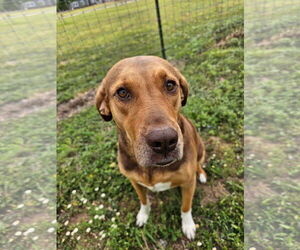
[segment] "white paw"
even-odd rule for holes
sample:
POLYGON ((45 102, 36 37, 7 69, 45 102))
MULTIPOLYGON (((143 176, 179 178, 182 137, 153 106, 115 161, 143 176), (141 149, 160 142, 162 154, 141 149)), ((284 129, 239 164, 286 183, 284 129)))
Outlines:
POLYGON ((140 210, 139 211, 137 215, 137 218, 136 225, 140 227, 144 225, 147 221, 150 213, 151 207, 150 209, 150 205, 149 203, 146 205, 141 204, 140 210))
POLYGON ((191 240, 195 238, 196 227, 191 214, 191 210, 187 212, 186 213, 182 212, 181 211, 182 225, 182 230, 183 232, 189 240, 191 240))
POLYGON ((199 181, 202 183, 206 183, 207 182, 207 178, 206 175, 201 173, 199 176, 199 181))

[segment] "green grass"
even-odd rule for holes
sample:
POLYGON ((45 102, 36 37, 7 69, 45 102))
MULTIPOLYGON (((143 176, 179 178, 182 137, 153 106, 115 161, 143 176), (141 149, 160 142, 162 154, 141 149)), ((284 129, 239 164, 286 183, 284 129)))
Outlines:
POLYGON ((0 105, 10 102, 18 101, 31 96, 35 93, 43 92, 55 88, 54 82, 55 80, 55 57, 56 53, 55 48, 55 7, 39 9, 29 11, 8 13, 1 13, 0 17, 1 43, 1 48, 0 56, 2 63, 0 73, 0 105))
MULTIPOLYGON (((46 231, 50 228, 54 228, 56 223, 51 223, 55 218, 55 198, 56 164, 55 160, 56 154, 56 118, 55 107, 50 104, 41 110, 28 104, 21 107, 12 111, 12 116, 28 111, 34 111, 21 118, 13 119, 9 116, 4 117, 6 121, 0 121, 0 134, 1 138, 0 147, 0 194, 1 198, 0 213, 0 244, 2 249, 21 249, 28 248, 32 249, 53 248, 55 243, 55 234, 46 231), (24 234, 28 229, 32 230, 28 235, 24 234)), ((1 60, 0 81, 0 103, 1 115, 6 103, 14 104, 23 99, 30 98, 35 94, 55 89, 55 7, 25 11, 19 11, 0 14, 1 48, 0 56, 1 60)))
MULTIPOLYGON (((242 140, 243 130, 243 37, 235 37, 228 39, 224 47, 216 47, 217 43, 228 35, 243 28, 243 17, 233 17, 222 23, 191 23, 186 29, 186 33, 174 32, 168 37, 171 59, 184 65, 181 70, 191 85, 191 94, 183 113, 191 119, 205 140, 208 154, 207 172, 209 177, 208 183, 204 185, 198 184, 193 205, 193 216, 198 227, 195 241, 188 241, 181 232, 180 217, 180 191, 175 189, 154 195, 150 218, 146 226, 142 229, 135 227, 135 218, 139 208, 139 201, 129 181, 118 170, 116 157, 117 145, 116 130, 113 123, 106 123, 101 120, 94 107, 89 108, 69 119, 61 121, 58 126, 58 249, 147 249, 197 249, 197 243, 201 241, 203 250, 215 247, 222 249, 243 249, 243 144, 242 140), (206 203, 200 204, 215 188, 223 190, 218 198, 206 203)), ((81 78, 79 85, 74 82, 60 82, 58 88, 61 101, 93 85, 81 78)), ((71 81, 73 74, 82 74, 78 72, 71 72, 62 67, 61 72, 68 75, 71 81)), ((116 59, 103 57, 111 64, 116 59)), ((99 59, 95 64, 103 65, 99 59)), ((81 61, 89 60, 82 56, 81 61)), ((95 76, 89 76, 94 79, 98 78, 95 76)))
MULTIPOLYGON (((115 7, 111 7, 113 3, 97 5, 96 8, 103 6, 106 8, 95 10, 93 6, 82 10, 86 13, 77 15, 79 10, 58 14, 59 18, 57 22, 58 67, 57 77, 58 85, 58 103, 67 101, 75 96, 79 93, 96 86, 102 79, 109 68, 115 63, 122 58, 138 55, 145 54, 161 55, 156 17, 155 2, 147 0, 141 0, 115 7), (63 16, 74 14, 74 16, 66 18, 62 18, 63 16), (89 12, 87 10, 94 10, 89 12)), ((204 25, 209 23, 233 18, 241 13, 242 9, 242 1, 227 1, 214 3, 203 0, 199 1, 193 0, 189 1, 173 0, 160 0, 162 25, 163 25, 165 45, 168 49, 167 54, 172 57, 175 51, 169 48, 174 46, 174 37, 175 33, 180 37, 176 39, 176 45, 180 47, 195 35, 199 35, 201 40, 208 37, 201 37, 201 33, 196 33, 200 30, 193 30, 194 24, 200 24, 204 25)))
POLYGON ((2 122, 0 135, 2 139, 0 145, 1 158, 0 163, 0 180, 1 186, 0 191, 1 197, 0 214, 0 245, 5 249, 23 249, 26 247, 34 249, 38 249, 42 246, 54 246, 53 241, 56 235, 47 233, 47 230, 55 225, 51 223, 55 218, 55 182, 56 178, 55 157, 55 133, 56 129, 55 118, 55 107, 49 108, 16 120, 2 122), (20 232, 24 233, 30 228, 34 228, 34 232, 27 237, 23 236, 16 236, 15 233, 20 232), (13 225, 14 221, 19 221, 18 225, 13 225), (30 194, 26 194, 26 190, 30 190, 30 194), (31 239, 38 236, 38 240, 31 239), (47 199, 49 202, 42 202, 47 199))
POLYGON ((246 199, 245 216, 245 247, 255 247, 259 249, 299 249, 300 243, 299 225, 300 211, 299 187, 300 167, 299 141, 300 113, 298 108, 300 104, 299 80, 299 53, 300 39, 296 32, 299 22, 298 16, 299 6, 295 6, 293 2, 277 1, 277 10, 261 17, 260 23, 249 18, 246 30, 248 34, 245 65, 246 76, 245 87, 245 132, 246 142, 245 146, 246 168, 245 175, 246 179, 245 188, 250 197, 246 199))

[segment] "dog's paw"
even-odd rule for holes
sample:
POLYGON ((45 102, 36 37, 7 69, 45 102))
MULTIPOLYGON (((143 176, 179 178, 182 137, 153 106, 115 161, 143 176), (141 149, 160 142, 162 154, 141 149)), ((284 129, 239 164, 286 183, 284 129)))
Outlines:
POLYGON ((145 205, 141 204, 141 207, 137 215, 136 225, 140 227, 144 225, 147 221, 150 213, 150 205, 145 205))
POLYGON ((205 174, 201 173, 200 172, 199 179, 200 183, 206 183, 207 181, 207 176, 205 174))
POLYGON ((195 237, 196 227, 191 214, 191 211, 187 212, 188 213, 181 212, 182 222, 182 230, 185 235, 189 240, 193 240, 195 237))

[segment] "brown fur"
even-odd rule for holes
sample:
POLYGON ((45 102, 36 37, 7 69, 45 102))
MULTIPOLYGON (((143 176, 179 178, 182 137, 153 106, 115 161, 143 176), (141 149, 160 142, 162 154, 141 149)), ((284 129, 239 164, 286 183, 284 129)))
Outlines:
POLYGON ((182 193, 182 211, 185 212, 189 211, 191 207, 196 184, 196 176, 201 173, 206 174, 202 168, 205 158, 205 152, 204 145, 194 126, 189 120, 179 113, 181 107, 186 104, 188 93, 188 84, 185 79, 177 69, 161 58, 149 56, 141 56, 122 60, 112 67, 98 89, 96 97, 96 107, 102 117, 106 120, 114 119, 118 128, 119 134, 119 139, 118 162, 120 171, 130 180, 142 204, 146 204, 146 188, 138 184, 139 182, 148 186, 152 186, 161 182, 171 182, 172 187, 181 187, 182 193), (171 126, 176 130, 183 145, 183 157, 167 167, 150 166, 145 167, 139 164, 137 149, 143 142, 142 138, 151 128, 164 126, 165 125, 171 126), (132 99, 127 101, 121 101, 116 98, 115 93, 119 87, 129 88, 132 92, 132 99), (162 87, 165 79, 175 80, 179 87, 175 94, 166 94, 162 87))

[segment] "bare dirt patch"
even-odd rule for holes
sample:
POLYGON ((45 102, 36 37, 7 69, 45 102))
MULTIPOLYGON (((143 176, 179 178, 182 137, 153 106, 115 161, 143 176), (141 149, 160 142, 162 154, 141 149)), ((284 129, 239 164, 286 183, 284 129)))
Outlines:
POLYGON ((202 196, 201 201, 201 205, 205 206, 209 204, 215 203, 225 196, 229 195, 229 193, 226 189, 223 182, 219 180, 214 182, 210 185, 206 184, 205 185, 201 185, 201 194, 202 196))
POLYGON ((220 48, 221 47, 225 47, 229 42, 232 38, 242 38, 244 37, 244 33, 243 29, 238 29, 236 30, 227 36, 223 39, 218 42, 214 47, 220 48))
POLYGON ((88 221, 88 216, 87 212, 84 212, 77 214, 73 216, 70 220, 70 224, 73 225, 86 221, 88 221))
POLYGON ((257 46, 262 47, 266 47, 272 45, 278 41, 283 38, 293 38, 300 37, 300 32, 298 28, 294 28, 296 29, 292 29, 284 31, 281 33, 273 36, 267 39, 265 39, 261 41, 257 44, 257 46))
POLYGON ((58 105, 57 112, 57 120, 59 121, 70 117, 76 114, 81 112, 84 109, 94 104, 94 100, 96 92, 96 88, 94 88, 82 93, 78 94, 75 98, 65 103, 58 105))
POLYGON ((254 154, 257 157, 255 158, 264 159, 272 152, 281 151, 282 145, 275 143, 270 142, 260 137, 252 136, 246 136, 244 141, 245 145, 245 151, 246 155, 254 154))
POLYGON ((260 199, 266 198, 272 196, 276 194, 276 192, 270 188, 268 184, 261 181, 255 181, 251 183, 252 184, 246 182, 244 195, 245 197, 245 202, 254 202, 260 199))
POLYGON ((52 105, 54 106, 56 101, 56 92, 54 91, 48 91, 46 92, 38 93, 33 95, 32 97, 16 102, 6 104, 0 107, 0 122, 2 122, 8 120, 20 118, 49 107, 52 105))

